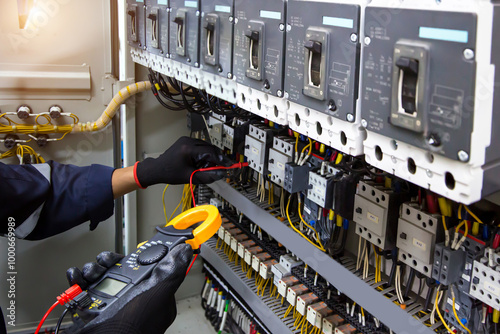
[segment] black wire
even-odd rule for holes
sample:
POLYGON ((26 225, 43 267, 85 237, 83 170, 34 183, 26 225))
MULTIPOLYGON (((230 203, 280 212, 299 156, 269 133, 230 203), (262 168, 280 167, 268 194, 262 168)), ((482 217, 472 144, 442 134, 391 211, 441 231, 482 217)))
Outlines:
POLYGON ((68 313, 68 309, 66 308, 61 315, 59 319, 55 328, 54 334, 58 334, 63 320, 67 313, 68 313))

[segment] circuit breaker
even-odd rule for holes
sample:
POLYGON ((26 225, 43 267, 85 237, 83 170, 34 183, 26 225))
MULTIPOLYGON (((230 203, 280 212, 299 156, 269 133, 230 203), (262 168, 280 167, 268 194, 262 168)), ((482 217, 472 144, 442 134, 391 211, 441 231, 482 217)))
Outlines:
POLYGON ((200 18, 200 4, 199 0, 170 0, 171 11, 170 16, 170 58, 181 63, 196 67, 200 67, 199 56, 200 18))
POLYGON ((398 256, 399 260, 427 276, 431 278, 435 243, 443 241, 444 233, 441 222, 441 216, 437 214, 430 214, 420 210, 417 204, 411 203, 405 203, 401 206, 400 213, 400 217, 398 222, 397 239, 396 245, 399 249, 398 256))
POLYGON ((400 204, 407 199, 407 193, 403 192, 395 192, 394 190, 386 188, 371 181, 360 181, 358 185, 358 192, 355 197, 355 207, 353 220, 356 222, 356 233, 376 246, 382 249, 392 249, 396 244, 396 238, 398 214, 400 204))
POLYGON ((294 157, 294 143, 292 139, 285 137, 278 136, 274 138, 273 143, 273 147, 269 151, 268 169, 271 176, 271 181, 279 185, 279 186, 283 186, 285 181, 285 168, 286 164, 292 162, 294 157))
POLYGON ((204 71, 226 77, 232 73, 232 57, 234 8, 233 0, 210 0, 202 2, 201 37, 201 64, 204 71))
POLYGON ((203 87, 207 93, 220 98, 234 104, 237 102, 236 82, 233 79, 232 67, 233 63, 234 21, 234 0, 208 0, 202 2, 201 6, 200 47, 200 67, 203 72, 201 78, 203 82, 203 87))
POLYGON ((492 79, 500 53, 497 47, 489 48, 498 38, 499 33, 492 21, 493 4, 488 4, 480 9, 470 3, 457 5, 452 3, 442 6, 438 3, 406 3, 396 8, 387 7, 386 3, 375 0, 366 9, 364 27, 362 70, 360 93, 362 124, 368 131, 364 145, 367 162, 375 166, 454 200, 469 204, 498 189, 490 181, 498 172, 495 166, 487 163, 498 159, 496 133, 491 130, 497 127, 496 106, 499 102, 492 79), (389 14, 390 25, 384 18, 389 14))
POLYGON ((169 52, 169 35, 170 15, 168 7, 168 0, 146 0, 145 18, 146 40, 146 48, 149 53, 165 57, 169 52))
POLYGON ((283 94, 284 42, 286 17, 285 12, 286 1, 280 0, 256 0, 254 1, 239 1, 235 3, 233 69, 233 77, 238 85, 237 92, 238 105, 259 115, 281 124, 286 124, 286 108, 282 100, 283 94))
POLYGON ((146 47, 145 20, 145 7, 143 1, 127 0, 127 37, 129 45, 132 47, 141 49, 146 47))
POLYGON ((342 3, 309 0, 307 1, 294 0, 288 2, 287 11, 286 59, 285 68, 285 96, 289 102, 287 113, 290 127, 294 130, 305 134, 314 139, 351 155, 359 155, 363 153, 362 143, 365 136, 360 124, 358 104, 359 63, 360 59, 360 5, 357 1, 342 3))

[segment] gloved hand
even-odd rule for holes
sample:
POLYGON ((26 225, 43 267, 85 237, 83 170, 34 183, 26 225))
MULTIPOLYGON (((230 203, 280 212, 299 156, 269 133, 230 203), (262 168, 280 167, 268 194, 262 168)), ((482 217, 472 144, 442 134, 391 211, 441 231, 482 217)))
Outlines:
MULTIPOLYGON (((74 334, 163 334, 175 319, 177 311, 174 294, 185 278, 186 272, 193 257, 193 252, 191 246, 184 244, 180 244, 172 249, 157 265, 149 278, 127 292, 117 301, 112 304, 98 316, 74 334)), ((97 263, 89 263, 84 266, 81 271, 77 268, 70 268, 67 272, 67 277, 70 285, 78 284, 84 289, 97 280, 110 267, 124 257, 122 255, 109 252, 103 252, 97 256, 97 263)))
MULTIPOLYGON (((216 147, 204 141, 187 137, 180 137, 170 148, 157 158, 148 158, 141 162, 136 163, 134 171, 137 183, 143 188, 159 183, 174 184, 184 184, 188 183, 192 172, 198 169, 219 165, 223 162, 223 156, 221 151, 216 147)), ((204 184, 213 182, 224 177, 226 171, 209 171, 196 173, 193 178, 193 184, 204 184)))

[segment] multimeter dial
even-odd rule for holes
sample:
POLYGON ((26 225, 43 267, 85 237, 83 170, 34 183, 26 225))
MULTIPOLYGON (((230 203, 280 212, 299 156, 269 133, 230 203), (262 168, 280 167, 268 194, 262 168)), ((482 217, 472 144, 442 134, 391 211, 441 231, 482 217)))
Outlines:
POLYGON ((142 265, 149 265, 155 263, 159 261, 167 254, 168 250, 168 249, 165 245, 159 244, 155 244, 157 245, 152 245, 141 252, 138 257, 138 263, 142 265))

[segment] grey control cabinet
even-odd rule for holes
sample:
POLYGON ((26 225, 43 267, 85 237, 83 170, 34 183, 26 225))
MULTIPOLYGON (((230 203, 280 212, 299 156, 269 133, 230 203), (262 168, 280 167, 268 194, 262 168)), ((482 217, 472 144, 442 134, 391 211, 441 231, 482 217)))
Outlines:
POLYGON ((288 2, 287 15, 287 21, 285 79, 285 91, 290 101, 327 114, 345 121, 349 117, 349 121, 355 121, 355 111, 358 92, 359 40, 360 6, 356 5, 306 1, 292 0, 288 2))
POLYGON ((285 0, 256 0, 250 1, 236 0, 235 5, 235 26, 233 72, 237 83, 274 95, 280 96, 283 91, 284 43, 285 27, 285 0))
POLYGON ((149 53, 162 56, 166 56, 169 52, 169 30, 170 20, 168 0, 146 0, 145 19, 146 43, 146 48, 149 53))
POLYGON ((169 52, 170 58, 181 63, 197 67, 199 67, 200 24, 200 0, 170 0, 171 13, 170 14, 170 47, 169 52))
POLYGON ((370 8, 366 9, 365 24, 365 48, 362 64, 363 68, 362 89, 362 116, 367 122, 367 129, 386 136, 456 160, 458 150, 464 150, 470 153, 472 128, 474 120, 475 84, 476 63, 474 58, 467 59, 464 54, 464 50, 475 50, 477 18, 476 14, 414 10, 405 9, 392 13, 391 22, 382 27, 376 19, 385 8, 370 8))
POLYGON ((234 18, 234 0, 207 0, 202 2, 202 8, 201 29, 200 33, 201 39, 201 48, 200 55, 202 67, 204 71, 222 76, 227 77, 232 75, 232 54, 233 50, 234 18))

